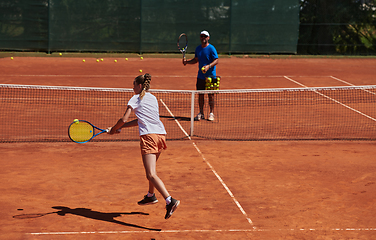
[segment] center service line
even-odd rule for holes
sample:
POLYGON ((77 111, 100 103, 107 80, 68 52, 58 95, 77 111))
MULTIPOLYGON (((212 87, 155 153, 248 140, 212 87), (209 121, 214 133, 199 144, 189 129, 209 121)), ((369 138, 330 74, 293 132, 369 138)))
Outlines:
MULTIPOLYGON (((167 106, 163 101, 164 100, 160 99, 161 102, 170 114, 172 116, 179 127, 188 138, 190 140, 191 140, 193 145, 202 158, 209 167, 213 173, 217 178, 222 185, 230 196, 249 223, 253 226, 253 222, 252 221, 244 210, 231 191, 219 175, 212 166, 206 159, 202 152, 201 151, 195 143, 187 133, 182 127, 178 120, 177 120, 173 114, 167 106)), ((254 227, 253 227, 254 229, 256 228, 254 227)))

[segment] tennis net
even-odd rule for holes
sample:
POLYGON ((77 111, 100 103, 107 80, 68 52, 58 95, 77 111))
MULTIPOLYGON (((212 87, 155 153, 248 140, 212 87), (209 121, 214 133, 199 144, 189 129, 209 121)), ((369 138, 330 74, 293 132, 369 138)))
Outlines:
MULTIPOLYGON (((231 90, 201 91, 149 90, 159 101, 160 117, 166 128, 168 140, 186 139, 188 136, 208 139, 229 140, 376 140, 376 85, 366 86, 309 88, 231 90), (205 116, 208 116, 208 101, 207 94, 214 94, 215 110, 215 121, 206 120, 194 121, 194 117, 198 112, 198 98, 199 94, 205 94, 205 116)), ((101 128, 112 126, 123 115, 127 102, 134 94, 132 89, 92 88, 21 85, 14 85, 2 84, 0 88, 1 108, 0 142, 57 142, 70 141, 67 133, 69 124, 75 119, 86 120, 101 128)), ((122 130, 121 134, 112 135, 102 134, 92 141, 120 141, 139 140, 138 128, 128 128, 122 130)), ((131 119, 136 118, 132 114, 131 119)))

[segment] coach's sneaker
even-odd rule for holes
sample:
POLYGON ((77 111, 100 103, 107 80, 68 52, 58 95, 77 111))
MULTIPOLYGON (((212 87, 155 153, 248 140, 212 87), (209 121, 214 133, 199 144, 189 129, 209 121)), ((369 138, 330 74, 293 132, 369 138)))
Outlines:
POLYGON ((204 114, 200 113, 198 113, 196 117, 193 119, 196 121, 200 121, 201 119, 205 119, 204 114))
POLYGON ((208 120, 210 121, 214 121, 214 115, 215 114, 211 113, 210 112, 208 120))
POLYGON ((138 205, 145 205, 154 204, 158 202, 157 197, 156 199, 155 193, 152 197, 148 197, 146 194, 144 197, 144 199, 138 202, 138 205))
POLYGON ((170 218, 173 213, 176 209, 180 203, 180 201, 175 199, 171 198, 171 200, 170 204, 166 205, 166 212, 165 219, 166 219, 170 218))

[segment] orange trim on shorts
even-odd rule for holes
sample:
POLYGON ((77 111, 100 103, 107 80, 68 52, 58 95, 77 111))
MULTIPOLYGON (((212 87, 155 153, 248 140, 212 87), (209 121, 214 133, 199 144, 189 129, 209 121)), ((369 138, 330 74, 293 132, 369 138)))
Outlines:
POLYGON ((166 139, 165 135, 163 134, 148 134, 140 136, 140 141, 141 153, 142 155, 151 154, 157 154, 161 152, 163 150, 167 148, 166 139))

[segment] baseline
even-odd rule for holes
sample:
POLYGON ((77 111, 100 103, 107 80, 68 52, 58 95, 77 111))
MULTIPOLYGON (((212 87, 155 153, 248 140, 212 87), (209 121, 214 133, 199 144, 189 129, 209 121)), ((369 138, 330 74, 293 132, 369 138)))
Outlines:
MULTIPOLYGON (((229 232, 260 232, 281 231, 306 231, 310 232, 317 231, 328 231, 328 229, 317 229, 313 228, 305 229, 275 229, 277 230, 269 229, 258 229, 252 228, 254 229, 239 229, 219 230, 221 229, 213 230, 203 230, 205 229, 199 230, 162 230, 157 233, 206 233, 229 232)), ((27 234, 37 236, 40 235, 73 235, 96 234, 118 234, 141 233, 150 233, 150 231, 143 231, 91 231, 85 232, 87 231, 79 232, 42 232, 29 233, 27 234)), ((376 231, 376 228, 333 228, 329 231, 338 231, 336 232, 345 231, 376 231)))

